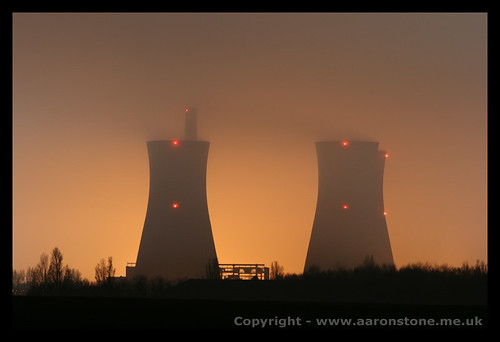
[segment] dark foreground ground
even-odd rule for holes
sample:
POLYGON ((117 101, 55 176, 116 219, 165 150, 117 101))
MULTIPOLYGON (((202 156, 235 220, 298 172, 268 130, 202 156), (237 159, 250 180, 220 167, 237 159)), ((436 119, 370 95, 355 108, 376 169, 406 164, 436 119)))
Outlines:
POLYGON ((16 296, 12 298, 12 324, 14 328, 57 329, 237 329, 261 330, 266 329, 428 329, 444 328, 463 329, 484 329, 488 327, 487 307, 482 305, 441 305, 352 303, 273 301, 184 299, 160 298, 86 297, 16 296))
POLYGON ((485 275, 472 275, 465 276, 426 272, 410 277, 397 273, 373 273, 365 272, 345 277, 322 279, 291 279, 283 281, 253 281, 189 280, 173 286, 152 282, 148 283, 116 281, 104 287, 73 288, 65 292, 61 288, 54 292, 32 292, 27 296, 12 296, 12 327, 18 328, 149 329, 245 329, 251 330, 274 329, 403 329, 483 329, 488 326, 487 287, 485 275))
POLYGON ((475 267, 464 266, 458 269, 446 267, 435 268, 424 266, 402 268, 398 270, 367 265, 358 269, 321 272, 311 272, 301 275, 291 275, 279 280, 252 281, 193 279, 172 284, 159 279, 136 279, 114 278, 102 285, 64 284, 59 286, 49 283, 33 287, 12 297, 12 327, 18 328, 145 329, 227 329, 260 331, 266 329, 286 330, 291 329, 424 329, 449 328, 475 331, 488 327, 488 282, 486 268, 479 264, 475 267))

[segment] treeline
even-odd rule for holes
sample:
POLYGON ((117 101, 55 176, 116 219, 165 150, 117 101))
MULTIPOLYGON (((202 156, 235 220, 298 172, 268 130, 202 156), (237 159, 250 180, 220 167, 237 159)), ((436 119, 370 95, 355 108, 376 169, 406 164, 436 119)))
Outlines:
POLYGON ((355 268, 344 268, 340 267, 328 270, 322 270, 316 266, 310 267, 305 273, 300 275, 292 274, 282 275, 281 279, 332 279, 382 276, 387 277, 396 276, 400 278, 408 277, 412 277, 424 279, 439 278, 443 279, 448 278, 467 278, 471 279, 480 278, 486 280, 488 272, 487 264, 483 261, 477 260, 475 265, 464 263, 459 267, 445 265, 433 265, 429 263, 415 263, 397 268, 392 265, 380 265, 375 263, 373 256, 367 256, 362 265, 355 268))
MULTIPOLYGON (((275 298, 281 296, 294 299, 298 296, 305 300, 314 300, 325 298, 332 300, 343 300, 374 299, 403 301, 410 297, 417 301, 421 298, 426 300, 430 299, 452 301, 458 298, 466 302, 485 302, 487 294, 487 282, 488 268, 485 262, 477 261, 475 265, 464 264, 458 267, 417 263, 397 268, 393 266, 377 265, 371 257, 367 257, 361 266, 351 269, 337 268, 323 271, 317 267, 312 267, 302 274, 285 273, 284 268, 275 261, 270 266, 270 281, 244 281, 222 280, 218 277, 210 277, 208 272, 205 280, 192 281, 188 280, 173 282, 158 277, 154 278, 138 277, 131 279, 116 276, 111 257, 99 261, 95 267, 95 278, 92 282, 82 277, 79 271, 63 264, 63 255, 57 247, 52 250, 50 256, 44 253, 40 257, 40 262, 35 266, 22 271, 13 271, 12 294, 17 295, 47 295, 133 297, 173 297, 189 293, 215 295, 220 291, 222 296, 231 288, 239 292, 241 287, 238 283, 255 292, 261 298, 268 296, 275 298)), ((217 268, 215 263, 212 268, 217 268)))
POLYGON ((103 257, 95 267, 95 282, 91 282, 83 277, 77 269, 71 268, 63 263, 63 255, 59 248, 55 247, 51 252, 50 256, 45 253, 41 254, 39 263, 33 267, 29 267, 25 270, 13 270, 12 277, 12 293, 15 295, 58 295, 77 294, 92 288, 99 288, 109 286, 115 274, 115 269, 112 263, 112 257, 109 257, 106 261, 103 257))
POLYGON ((285 283, 309 283, 309 288, 314 288, 315 294, 309 294, 305 296, 310 300, 314 298, 327 298, 331 300, 354 301, 371 301, 405 303, 427 303, 452 304, 457 303, 486 305, 488 296, 488 268, 486 263, 478 260, 474 266, 466 263, 459 267, 444 265, 432 265, 428 263, 416 263, 397 268, 393 266, 381 265, 376 265, 372 259, 367 259, 364 264, 353 269, 320 270, 316 267, 312 267, 302 275, 285 275, 283 279, 285 283))

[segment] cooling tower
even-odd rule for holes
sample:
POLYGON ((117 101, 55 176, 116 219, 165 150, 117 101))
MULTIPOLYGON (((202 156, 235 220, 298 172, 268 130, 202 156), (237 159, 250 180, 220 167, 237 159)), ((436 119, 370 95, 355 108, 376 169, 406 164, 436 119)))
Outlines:
POLYGON ((305 271, 315 266, 322 270, 340 268, 351 268, 361 265, 367 257, 373 258, 376 264, 386 264, 393 265, 393 259, 386 222, 386 214, 383 201, 383 175, 385 160, 388 156, 385 151, 378 151, 378 142, 356 141, 322 141, 316 143, 318 166, 318 194, 316 211, 305 264, 305 271))
POLYGON ((143 276, 152 277, 158 276, 172 280, 191 278, 205 278, 207 265, 217 258, 211 227, 206 196, 206 172, 209 147, 209 142, 197 140, 196 125, 196 109, 187 107, 185 114, 186 124, 185 140, 160 140, 147 142, 150 172, 150 181, 149 196, 146 216, 135 267, 127 267, 127 277, 143 276))

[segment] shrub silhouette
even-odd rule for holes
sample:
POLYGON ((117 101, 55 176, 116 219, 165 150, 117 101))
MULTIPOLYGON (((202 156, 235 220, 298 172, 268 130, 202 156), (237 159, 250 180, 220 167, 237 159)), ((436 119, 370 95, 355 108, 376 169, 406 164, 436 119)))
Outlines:
POLYGON ((188 297, 195 293, 197 297, 224 298, 254 298, 274 300, 300 300, 331 301, 420 303, 424 302, 453 304, 460 303, 485 304, 487 300, 487 286, 488 268, 486 263, 478 260, 475 265, 464 264, 458 268, 447 265, 432 265, 428 263, 415 263, 397 268, 391 265, 377 265, 369 255, 359 267, 349 269, 340 267, 326 270, 313 266, 302 274, 285 274, 277 262, 273 263, 277 276, 272 280, 260 282, 234 282, 221 280, 216 269, 216 260, 207 264, 207 274, 205 279, 173 282, 161 278, 149 279, 145 277, 137 277, 133 279, 112 276, 113 272, 104 273, 104 269, 113 270, 112 264, 101 263, 103 276, 101 282, 91 283, 87 279, 82 279, 79 271, 62 265, 63 258, 60 250, 55 248, 50 257, 45 253, 41 255, 39 264, 25 271, 13 271, 13 295, 61 295, 119 297, 188 297))

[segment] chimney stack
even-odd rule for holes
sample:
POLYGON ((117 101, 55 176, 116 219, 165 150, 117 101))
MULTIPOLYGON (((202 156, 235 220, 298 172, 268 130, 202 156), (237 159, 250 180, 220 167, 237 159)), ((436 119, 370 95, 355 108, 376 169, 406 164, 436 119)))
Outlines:
POLYGON ((197 115, 196 108, 190 107, 186 107, 185 112, 185 135, 184 140, 197 140, 197 115))

